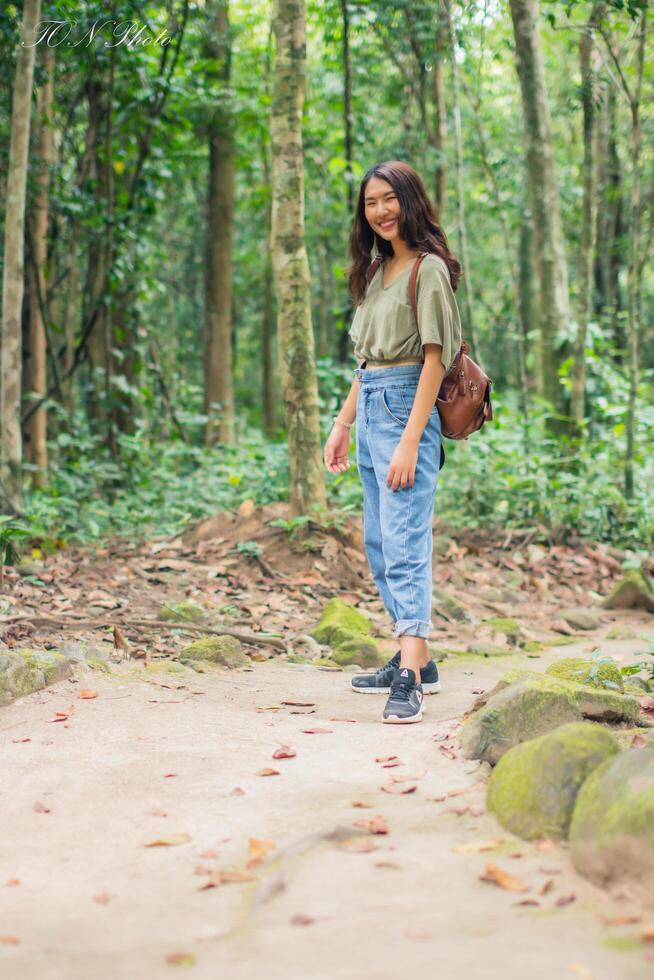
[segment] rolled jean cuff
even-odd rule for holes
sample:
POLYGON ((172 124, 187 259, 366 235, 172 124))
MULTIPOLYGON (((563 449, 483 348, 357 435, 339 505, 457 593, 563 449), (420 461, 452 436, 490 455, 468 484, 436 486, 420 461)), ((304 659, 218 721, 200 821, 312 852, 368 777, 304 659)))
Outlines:
POLYGON ((433 627, 431 622, 414 619, 415 620, 399 620, 395 623, 394 630, 394 635, 397 637, 404 635, 412 635, 424 638, 428 637, 433 627))

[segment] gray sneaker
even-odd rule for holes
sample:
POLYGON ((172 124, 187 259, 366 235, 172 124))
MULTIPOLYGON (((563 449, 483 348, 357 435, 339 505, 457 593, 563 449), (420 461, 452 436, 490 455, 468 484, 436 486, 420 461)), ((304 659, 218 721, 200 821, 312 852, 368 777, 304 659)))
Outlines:
MULTIPOLYGON (((351 680, 351 687, 355 692, 376 694, 383 693, 389 693, 391 684, 395 671, 400 665, 400 650, 383 666, 373 673, 355 675, 351 680)), ((437 665, 432 659, 420 672, 420 681, 424 695, 438 693, 441 689, 437 665)))
POLYGON ((382 719, 383 723, 402 724, 421 722, 423 715, 423 705, 424 697, 421 683, 416 685, 416 674, 409 668, 397 668, 391 683, 390 694, 384 710, 382 719))

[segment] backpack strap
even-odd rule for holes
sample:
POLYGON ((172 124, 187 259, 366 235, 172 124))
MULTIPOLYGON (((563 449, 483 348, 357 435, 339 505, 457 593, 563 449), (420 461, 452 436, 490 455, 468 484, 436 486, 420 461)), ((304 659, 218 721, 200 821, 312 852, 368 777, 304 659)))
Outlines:
MULTIPOLYGON (((418 319, 418 314, 416 294, 417 280, 420 264, 427 255, 436 253, 422 252, 415 261, 410 275, 409 284, 409 295, 419 337, 420 339, 420 333, 418 319)), ((470 350, 468 343, 462 339, 461 345, 448 372, 446 372, 446 377, 454 372, 456 365, 462 354, 468 354, 470 350)))

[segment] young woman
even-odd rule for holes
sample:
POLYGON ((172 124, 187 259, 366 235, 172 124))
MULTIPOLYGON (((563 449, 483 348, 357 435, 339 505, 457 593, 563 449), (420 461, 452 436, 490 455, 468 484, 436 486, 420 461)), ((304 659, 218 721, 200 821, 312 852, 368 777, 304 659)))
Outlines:
POLYGON ((451 252, 420 177, 412 167, 400 161, 388 161, 370 168, 362 180, 350 243, 353 262, 348 271, 350 290, 357 307, 350 331, 359 364, 351 391, 336 418, 324 451, 325 464, 330 472, 341 472, 349 466, 350 429, 356 419, 356 461, 364 492, 364 542, 370 569, 399 640, 400 651, 376 673, 353 677, 352 690, 362 693, 389 693, 382 720, 388 723, 414 723, 422 720, 423 695, 441 689, 436 665, 429 656, 426 640, 432 629, 432 518, 439 471, 443 461, 440 417, 435 403, 441 383, 461 344, 461 323, 454 293, 462 268, 451 252), (420 264, 416 286, 419 332, 410 303, 409 280, 414 261, 422 251, 430 253, 420 264), (384 259, 368 284, 367 280, 373 246, 384 259))

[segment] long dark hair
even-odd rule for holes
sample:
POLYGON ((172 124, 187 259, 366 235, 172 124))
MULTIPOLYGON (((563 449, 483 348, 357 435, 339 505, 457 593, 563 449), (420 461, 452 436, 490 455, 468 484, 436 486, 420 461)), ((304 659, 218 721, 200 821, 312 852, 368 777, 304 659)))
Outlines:
POLYGON ((361 182, 356 211, 350 238, 350 252, 353 262, 346 271, 350 291, 355 303, 359 304, 365 295, 367 283, 366 276, 371 260, 371 252, 374 244, 377 252, 385 256, 394 254, 391 243, 377 236, 373 231, 365 216, 365 194, 368 181, 374 177, 381 179, 390 184, 397 196, 401 209, 398 225, 400 236, 411 249, 433 253, 441 257, 448 267, 452 289, 456 291, 462 271, 461 265, 449 248, 446 236, 437 219, 435 210, 418 173, 408 164, 402 161, 392 160, 377 164, 367 171, 361 182))

